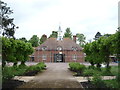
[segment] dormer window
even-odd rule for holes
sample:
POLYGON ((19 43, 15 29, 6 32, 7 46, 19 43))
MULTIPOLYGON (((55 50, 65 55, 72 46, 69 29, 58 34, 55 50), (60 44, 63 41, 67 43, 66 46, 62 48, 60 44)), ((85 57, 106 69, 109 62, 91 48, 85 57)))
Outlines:
POLYGON ((46 45, 45 47, 44 45, 42 48, 43 51, 47 49, 46 45))
POLYGON ((77 47, 72 47, 72 50, 75 51, 77 50, 77 47))
POLYGON ((57 50, 61 51, 63 49, 61 48, 63 47, 59 46, 58 45, 57 50))

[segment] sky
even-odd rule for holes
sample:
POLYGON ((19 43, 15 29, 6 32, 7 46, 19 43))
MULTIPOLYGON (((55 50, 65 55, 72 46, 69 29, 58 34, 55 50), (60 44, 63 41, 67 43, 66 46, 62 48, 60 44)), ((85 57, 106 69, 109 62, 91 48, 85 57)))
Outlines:
POLYGON ((6 2, 14 12, 10 17, 14 17, 14 22, 18 27, 19 25, 19 29, 17 29, 15 33, 15 37, 18 38, 25 37, 28 41, 33 35, 37 35, 39 38, 44 34, 46 34, 48 37, 52 32, 53 31, 58 31, 59 25, 60 25, 63 32, 62 33, 64 34, 66 28, 70 28, 71 31, 74 36, 77 33, 81 33, 85 35, 86 39, 86 41, 93 40, 94 37, 97 32, 99 32, 103 35, 104 34, 110 33, 108 34, 113 34, 116 32, 118 25, 118 1, 120 0, 4 0, 4 2, 6 2))

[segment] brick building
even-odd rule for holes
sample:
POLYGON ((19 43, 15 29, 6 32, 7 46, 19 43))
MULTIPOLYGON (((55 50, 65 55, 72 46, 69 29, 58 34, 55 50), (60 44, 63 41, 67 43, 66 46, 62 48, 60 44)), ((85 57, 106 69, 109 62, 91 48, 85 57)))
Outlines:
MULTIPOLYGON (((76 43, 76 36, 73 36, 73 40, 72 40, 69 38, 62 38, 60 28, 59 29, 58 34, 58 38, 50 38, 46 39, 46 41, 42 44, 39 46, 35 48, 35 51, 31 56, 32 61, 41 62, 41 61, 46 62, 84 62, 84 54, 82 50, 84 50, 77 44, 76 43)), ((46 34, 45 36, 44 34, 45 38, 47 38, 46 34)))

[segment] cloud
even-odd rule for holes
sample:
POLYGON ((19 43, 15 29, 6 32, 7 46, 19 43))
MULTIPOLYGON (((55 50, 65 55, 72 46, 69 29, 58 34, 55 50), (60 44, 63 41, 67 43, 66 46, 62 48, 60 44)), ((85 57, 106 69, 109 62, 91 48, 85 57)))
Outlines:
POLYGON ((14 11, 13 17, 15 18, 15 24, 19 26, 20 27, 18 31, 17 29, 15 36, 18 38, 22 37, 26 37, 27 39, 31 38, 33 34, 38 35, 40 38, 42 34, 46 34, 49 36, 53 30, 58 30, 59 24, 60 22, 64 34, 65 29, 68 27, 70 27, 73 34, 80 33, 84 33, 87 38, 87 40, 92 39, 93 39, 94 36, 98 31, 102 33, 102 34, 107 33, 115 33, 115 31, 118 25, 117 26, 118 14, 118 0, 75 0, 3 0, 7 2, 14 11))

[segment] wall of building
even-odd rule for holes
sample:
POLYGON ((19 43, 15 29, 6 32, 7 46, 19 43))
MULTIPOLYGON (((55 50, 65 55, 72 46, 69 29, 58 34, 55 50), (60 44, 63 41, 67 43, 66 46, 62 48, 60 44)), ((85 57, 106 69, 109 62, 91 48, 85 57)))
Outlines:
POLYGON ((53 51, 55 50, 48 51, 44 51, 38 50, 40 51, 35 51, 34 56, 34 61, 37 62, 54 62, 54 54, 59 54, 57 53, 61 54, 65 54, 65 62, 84 62, 84 53, 81 51, 67 51, 69 50, 63 51, 53 51), (44 58, 46 55, 46 59, 44 60, 43 56, 44 58))

